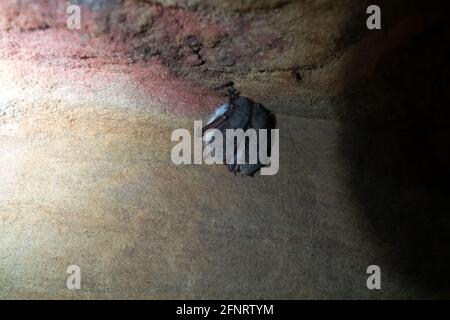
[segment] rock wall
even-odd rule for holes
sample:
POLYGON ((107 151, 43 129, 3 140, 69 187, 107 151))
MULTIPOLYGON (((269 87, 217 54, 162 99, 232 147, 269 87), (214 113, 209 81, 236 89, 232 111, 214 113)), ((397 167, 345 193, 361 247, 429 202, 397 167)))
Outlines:
POLYGON ((0 297, 41 298, 370 298, 447 297, 449 285, 446 275, 449 266, 448 179, 450 172, 449 148, 448 31, 445 1, 376 1, 382 9, 382 30, 367 31, 365 10, 371 1, 341 0, 287 0, 239 1, 173 0, 162 1, 104 0, 8 0, 0 2, 0 251, 0 297), (241 179, 230 175, 220 166, 175 166, 170 160, 170 133, 179 127, 191 128, 193 120, 203 119, 224 97, 225 90, 232 85, 274 111, 280 131, 280 172, 276 176, 241 179), (77 263, 83 270, 83 291, 67 291, 65 267, 77 263), (383 291, 367 291, 365 268, 372 263, 382 266, 383 291), (70 3, 82 6, 82 30, 68 30, 66 8, 70 3))

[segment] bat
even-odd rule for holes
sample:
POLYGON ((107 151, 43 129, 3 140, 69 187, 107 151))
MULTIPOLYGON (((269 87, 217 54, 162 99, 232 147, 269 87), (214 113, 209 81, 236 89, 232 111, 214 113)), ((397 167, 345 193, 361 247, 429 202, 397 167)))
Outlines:
MULTIPOLYGON (((236 175, 237 174, 252 176, 263 166, 259 157, 259 146, 260 142, 259 129, 272 129, 274 125, 274 117, 272 113, 260 103, 254 101, 248 97, 240 96, 236 89, 232 88, 228 93, 229 97, 228 102, 223 104, 217 108, 207 121, 207 125, 202 128, 202 134, 205 145, 210 144, 213 140, 213 135, 211 129, 216 129, 222 132, 224 139, 224 151, 227 137, 225 130, 230 129, 241 129, 245 131, 250 128, 257 130, 257 145, 258 155, 256 163, 250 163, 249 158, 249 147, 244 138, 239 146, 233 140, 234 148, 234 159, 227 159, 225 150, 224 153, 224 162, 228 170, 236 175), (243 163, 237 163, 239 159, 244 159, 243 163)), ((270 134, 267 143, 267 149, 270 155, 270 134)))

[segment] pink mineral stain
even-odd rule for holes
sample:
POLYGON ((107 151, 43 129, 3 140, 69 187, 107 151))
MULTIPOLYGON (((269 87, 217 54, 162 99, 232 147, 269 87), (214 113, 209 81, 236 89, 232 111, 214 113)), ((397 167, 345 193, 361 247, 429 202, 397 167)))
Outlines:
MULTIPOLYGON (((87 12, 84 18, 83 26, 85 30, 68 30, 60 17, 50 21, 41 28, 31 28, 31 30, 11 29, 1 31, 0 58, 11 66, 12 78, 24 85, 37 85, 45 91, 57 82, 77 87, 78 92, 108 85, 118 74, 127 75, 142 92, 150 98, 157 99, 164 107, 166 111, 174 114, 186 116, 197 115, 209 111, 220 102, 220 98, 215 92, 196 84, 179 79, 156 58, 145 62, 130 62, 129 57, 129 49, 126 42, 115 42, 108 36, 95 34, 95 15, 87 12)), ((163 14, 174 17, 183 23, 182 36, 192 33, 197 33, 206 37, 220 36, 224 31, 217 27, 213 28, 207 25, 198 25, 194 14, 176 9, 171 9, 163 14)), ((174 26, 168 32, 180 32, 180 26, 174 26)), ((39 22, 35 22, 36 26, 42 26, 39 22)))

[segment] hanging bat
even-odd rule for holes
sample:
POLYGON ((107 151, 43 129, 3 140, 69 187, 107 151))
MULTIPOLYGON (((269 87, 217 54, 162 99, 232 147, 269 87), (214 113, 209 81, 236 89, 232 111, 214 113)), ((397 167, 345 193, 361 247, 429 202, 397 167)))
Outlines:
MULTIPOLYGON (((213 136, 212 131, 207 131, 210 129, 216 129, 222 132, 224 139, 224 162, 228 170, 236 175, 238 173, 244 175, 253 176, 263 165, 260 160, 259 155, 259 149, 260 137, 258 133, 258 129, 272 129, 274 122, 274 118, 270 111, 261 104, 254 101, 250 98, 238 95, 237 91, 233 88, 229 93, 229 97, 228 102, 222 105, 216 109, 209 119, 206 126, 202 128, 202 134, 205 145, 210 144, 213 140, 213 136), (234 159, 227 159, 225 150, 226 140, 226 129, 241 129, 245 131, 252 128, 257 131, 257 145, 258 155, 256 163, 249 163, 249 147, 245 140, 241 142, 246 145, 234 145, 234 159), (239 158, 245 159, 244 163, 237 163, 239 158)), ((270 135, 268 135, 267 144, 267 150, 270 155, 270 135)))

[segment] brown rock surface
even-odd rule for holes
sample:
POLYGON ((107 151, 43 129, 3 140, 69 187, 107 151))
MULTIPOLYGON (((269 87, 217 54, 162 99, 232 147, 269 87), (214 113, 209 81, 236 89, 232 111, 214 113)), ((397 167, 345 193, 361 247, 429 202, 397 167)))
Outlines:
MULTIPOLYGON (((413 1, 379 1, 383 11, 383 30, 369 32, 365 27, 367 1, 345 0, 291 0, 237 1, 172 0, 156 1, 71 1, 82 5, 82 30, 68 30, 65 26, 65 9, 69 2, 48 0, 32 1, 9 0, 0 2, 0 298, 392 298, 446 296, 446 281, 434 286, 447 266, 447 194, 414 172, 414 167, 433 167, 423 155, 432 154, 426 148, 433 145, 446 172, 446 139, 440 138, 448 125, 446 80, 449 73, 446 44, 445 13, 439 6, 413 1), (256 99, 275 112, 280 133, 280 172, 275 176, 248 178, 230 176, 222 166, 176 166, 170 160, 170 133, 177 128, 192 128, 193 120, 203 119, 223 99, 222 94, 231 80, 242 93, 256 99), (369 264, 379 264, 383 271, 383 290, 377 292, 366 290, 366 269, 369 264), (65 287, 66 269, 71 263, 81 266, 82 290, 70 291, 65 287)), ((423 176, 434 175, 426 169, 423 176)))

